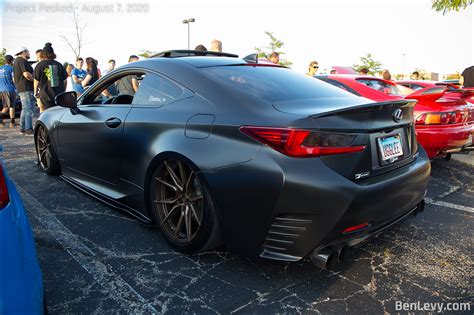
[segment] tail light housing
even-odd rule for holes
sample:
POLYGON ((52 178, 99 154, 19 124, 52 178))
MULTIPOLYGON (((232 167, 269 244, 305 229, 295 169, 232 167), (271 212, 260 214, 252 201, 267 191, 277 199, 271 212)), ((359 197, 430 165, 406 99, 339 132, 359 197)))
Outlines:
POLYGON ((9 202, 9 195, 6 183, 6 180, 2 164, 0 162, 0 210, 4 208, 9 202))
POLYGON ((473 115, 472 110, 467 111, 463 111, 441 112, 436 112, 424 113, 416 118, 416 125, 445 125, 462 123, 472 121, 473 115))
POLYGON ((241 126, 240 131, 260 142, 267 145, 284 154, 291 157, 304 158, 358 152, 365 150, 366 146, 352 146, 352 142, 356 139, 356 135, 332 133, 315 132, 310 130, 287 128, 255 127, 256 126, 241 126))

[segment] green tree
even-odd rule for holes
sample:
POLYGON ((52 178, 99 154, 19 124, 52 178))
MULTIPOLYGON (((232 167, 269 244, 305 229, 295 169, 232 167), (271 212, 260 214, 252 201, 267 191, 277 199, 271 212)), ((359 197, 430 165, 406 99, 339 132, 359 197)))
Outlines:
POLYGON ((438 12, 443 11, 443 15, 450 11, 455 11, 459 12, 461 9, 463 10, 467 8, 468 6, 472 5, 473 0, 432 0, 432 9, 436 10, 438 12))
POLYGON ((282 50, 284 44, 285 43, 275 37, 272 32, 266 31, 265 30, 265 34, 270 38, 270 42, 269 46, 259 47, 255 47, 256 52, 258 53, 258 57, 261 58, 269 58, 272 52, 276 52, 280 55, 279 64, 285 66, 289 67, 293 64, 292 62, 281 57, 285 54, 282 50))
POLYGON ((352 66, 355 71, 359 72, 362 68, 366 68, 369 70, 368 74, 373 75, 374 75, 380 72, 382 64, 378 61, 374 59, 370 53, 368 53, 364 56, 360 57, 360 62, 359 64, 355 64, 352 66))
POLYGON ((137 55, 144 58, 150 58, 151 56, 156 54, 158 52, 150 50, 146 50, 142 49, 140 54, 137 55))
POLYGON ((0 66, 3 66, 5 63, 6 50, 7 49, 3 48, 0 53, 0 66))

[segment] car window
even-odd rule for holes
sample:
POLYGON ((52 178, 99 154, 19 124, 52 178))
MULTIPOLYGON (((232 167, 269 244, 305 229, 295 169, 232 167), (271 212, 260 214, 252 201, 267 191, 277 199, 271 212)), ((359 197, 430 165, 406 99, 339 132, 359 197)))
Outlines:
POLYGON ((351 93, 355 95, 360 96, 360 93, 357 92, 351 88, 344 84, 336 80, 331 79, 327 79, 325 82, 329 83, 342 89, 351 93))
POLYGON ((423 89, 424 87, 420 85, 416 84, 410 84, 412 85, 408 87, 416 91, 417 90, 423 89))
POLYGON ((131 104, 135 94, 135 89, 138 89, 145 76, 143 73, 130 73, 102 83, 89 94, 87 94, 81 104, 101 104, 105 105, 110 104, 131 104))
POLYGON ((236 90, 240 93, 245 93, 250 94, 270 102, 274 102, 290 100, 318 98, 347 97, 351 94, 323 82, 312 77, 306 76, 290 69, 281 67, 253 66, 240 65, 238 66, 225 66, 202 68, 203 72, 218 85, 224 86, 227 89, 236 90))
POLYGON ((384 93, 388 95, 397 96, 402 96, 402 97, 406 95, 402 90, 395 85, 392 85, 380 80, 374 79, 356 79, 357 81, 358 82, 380 92, 384 93))
POLYGON ((156 106, 163 106, 188 97, 193 96, 192 92, 168 79, 162 76, 154 74, 147 74, 143 80, 132 102, 133 105, 156 106))

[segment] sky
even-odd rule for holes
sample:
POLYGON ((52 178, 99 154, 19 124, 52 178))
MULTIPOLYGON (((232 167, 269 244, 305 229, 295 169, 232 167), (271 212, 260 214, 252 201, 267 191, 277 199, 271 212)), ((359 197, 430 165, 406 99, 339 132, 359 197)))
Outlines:
MULTIPOLYGON (((273 32, 276 37, 285 43, 283 57, 293 62, 292 68, 296 71, 305 72, 310 61, 315 60, 319 62, 321 72, 334 66, 350 66, 358 62, 360 57, 369 53, 393 73, 409 73, 417 68, 442 74, 460 72, 465 68, 474 64, 474 21, 473 6, 460 12, 451 12, 444 15, 431 9, 431 0, 369 0, 359 1, 337 0, 317 0, 291 1, 287 0, 193 1, 174 0, 148 1, 123 1, 97 2, 77 1, 81 24, 86 26, 84 34, 85 43, 81 54, 83 58, 91 56, 98 60, 100 68, 106 68, 107 60, 114 58, 118 65, 126 63, 129 55, 138 54, 143 50, 158 51, 187 48, 188 27, 182 23, 183 19, 194 18, 195 22, 190 24, 191 49, 200 43, 209 48, 212 39, 220 39, 223 43, 223 51, 237 54, 242 57, 255 52, 255 48, 270 44, 265 31, 273 32)), ((73 38, 75 33, 71 10, 66 7, 67 1, 22 2, 1 0, 2 6, 0 17, 2 27, 0 43, 11 55, 18 47, 25 46, 32 52, 43 47, 46 42, 51 42, 60 62, 75 62, 75 56, 60 35, 73 38)))

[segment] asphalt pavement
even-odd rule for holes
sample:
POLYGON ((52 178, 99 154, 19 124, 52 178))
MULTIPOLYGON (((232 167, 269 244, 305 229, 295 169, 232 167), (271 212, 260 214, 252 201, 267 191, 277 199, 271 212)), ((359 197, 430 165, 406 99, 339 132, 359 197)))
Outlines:
POLYGON ((1 128, 0 142, 7 171, 21 194, 33 228, 44 281, 50 314, 88 313, 93 314, 124 313, 193 313, 206 314, 223 313, 262 314, 285 313, 365 313, 369 314, 408 313, 396 308, 402 303, 470 303, 471 311, 451 312, 471 314, 474 309, 473 280, 474 176, 473 155, 464 157, 468 162, 436 160, 432 163, 432 174, 427 197, 427 205, 424 212, 361 244, 350 253, 348 259, 340 263, 331 271, 320 270, 307 259, 296 263, 285 263, 262 260, 251 260, 226 252, 222 249, 197 255, 185 255, 172 251, 156 228, 148 226, 121 211, 111 208, 76 189, 59 178, 45 175, 35 163, 35 153, 32 137, 21 135, 18 128, 1 128))

